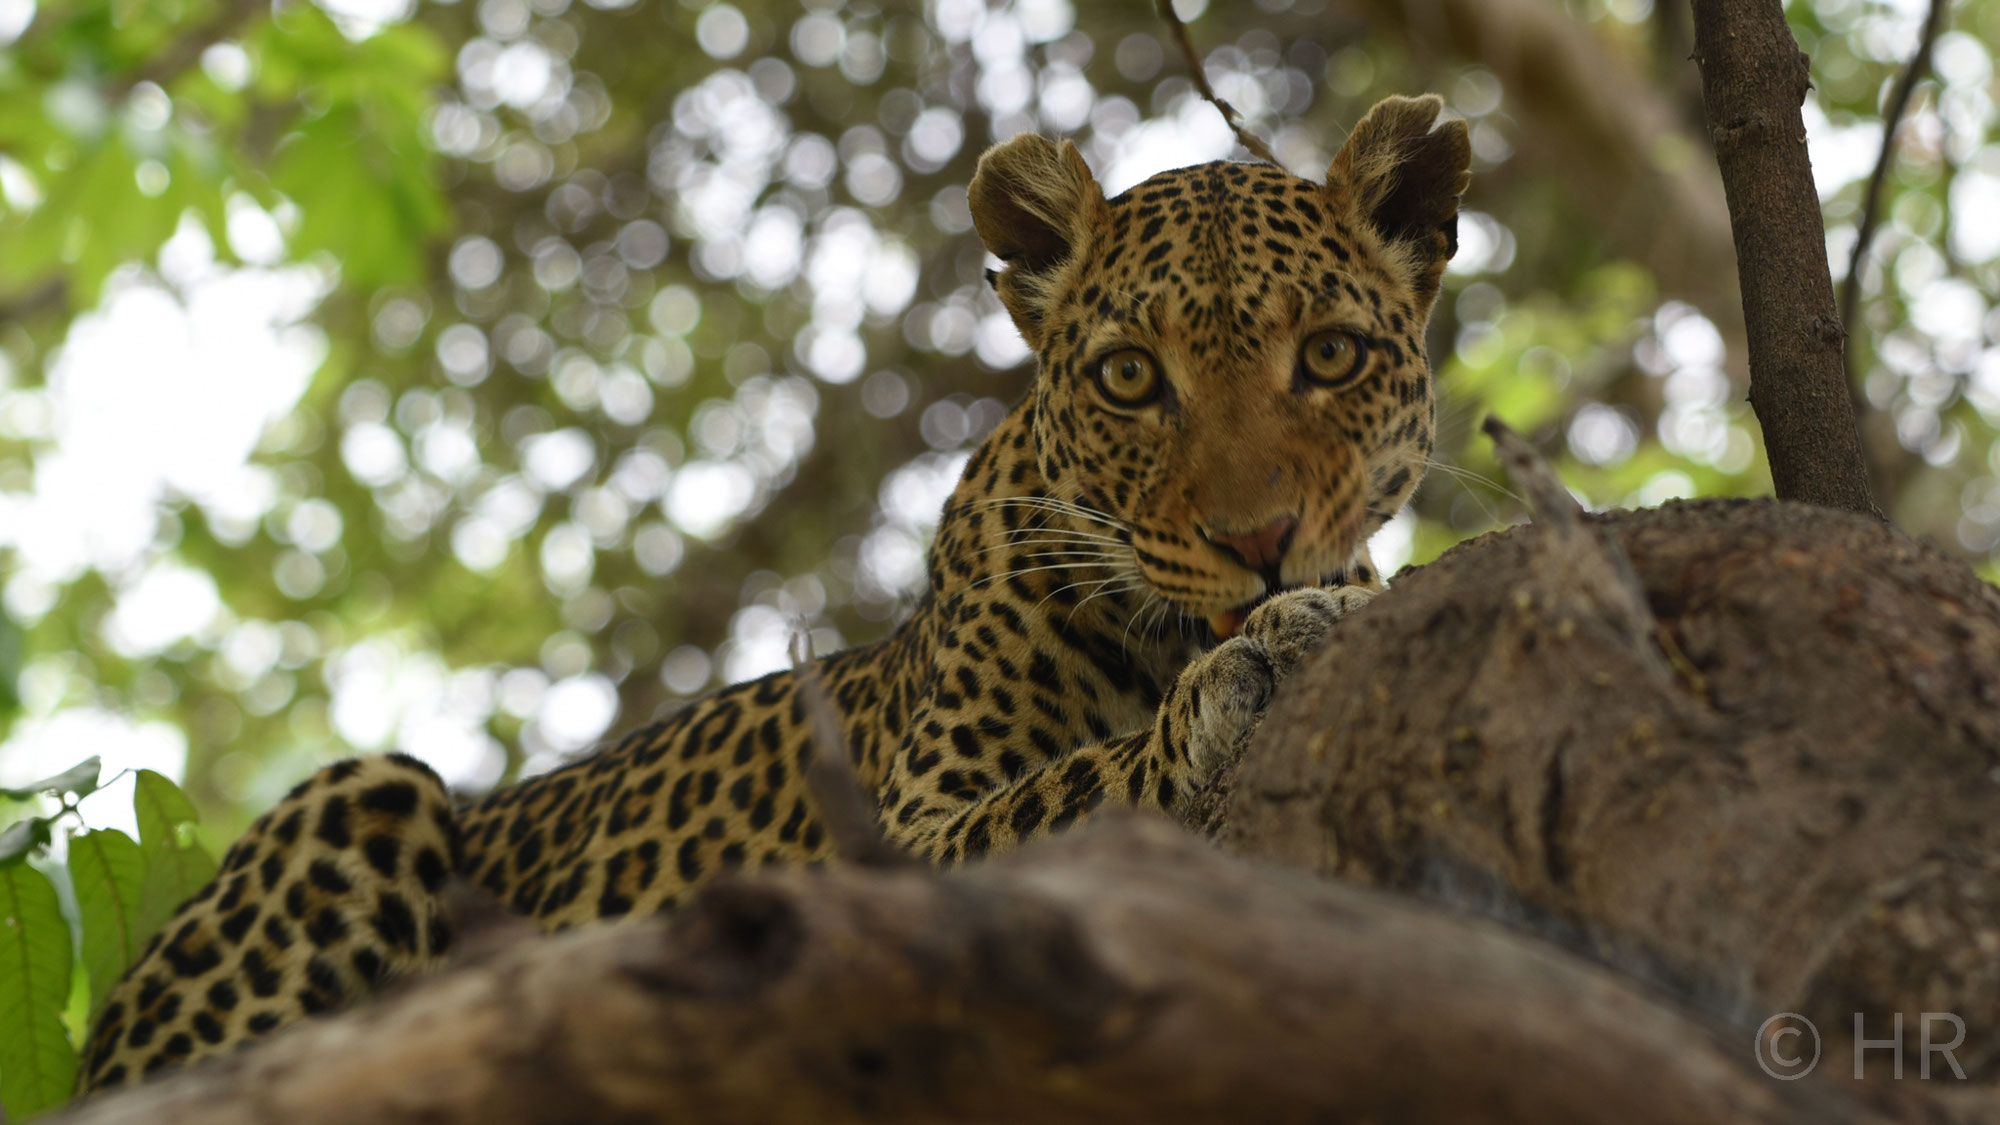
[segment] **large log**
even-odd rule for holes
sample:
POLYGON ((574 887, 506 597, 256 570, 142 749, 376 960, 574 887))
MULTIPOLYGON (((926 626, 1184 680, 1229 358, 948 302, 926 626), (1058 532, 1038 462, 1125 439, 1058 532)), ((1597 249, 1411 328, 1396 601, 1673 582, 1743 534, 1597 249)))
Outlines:
POLYGON ((913 867, 780 872, 712 885, 680 916, 524 941, 365 1010, 300 1026, 256 1049, 95 1104, 72 1119, 97 1125, 313 1125, 439 1122, 1048 1122, 1340 1121, 1569 1123, 1858 1122, 1882 1120, 1823 1087, 1773 1082, 1756 1069, 1747 1038, 1727 1037, 1604 970, 1495 926, 1224 855, 1162 821, 1115 815, 1074 835, 951 875, 913 867))
POLYGON ((1854 1019, 1871 1041, 1891 1038, 1900 1012, 1904 1051, 1865 1050, 1872 1090, 1886 1095, 1894 1067, 1951 1081, 1946 1060, 1921 1048, 1954 1038, 1949 1013, 1965 1030, 1953 1058, 1976 1083, 2000 1080, 2000 594, 1954 561, 1867 518, 1775 502, 1696 502, 1590 518, 1579 538, 1538 523, 1459 546, 1351 619, 1282 693, 1235 776, 1222 834, 1234 849, 1336 878, 1443 898, 1550 933, 1748 1029, 1777 1012, 1803 1013, 1823 1033, 1827 1075, 1852 1077, 1854 1019))

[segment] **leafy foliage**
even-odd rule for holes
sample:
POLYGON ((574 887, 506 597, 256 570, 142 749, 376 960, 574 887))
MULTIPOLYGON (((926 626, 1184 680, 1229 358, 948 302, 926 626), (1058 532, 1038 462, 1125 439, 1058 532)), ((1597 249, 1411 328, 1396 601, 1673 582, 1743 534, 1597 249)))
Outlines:
POLYGON ((114 829, 73 831, 62 839, 67 865, 47 864, 56 821, 77 815, 77 803, 100 787, 100 762, 94 757, 58 775, 0 793, 11 801, 31 801, 45 794, 59 803, 54 814, 25 816, 0 833, 0 1030, 0 1113, 15 1121, 61 1105, 69 1097, 78 1069, 77 1035, 126 967, 183 900, 215 874, 215 861, 189 839, 195 813, 185 794, 162 774, 141 770, 136 780, 134 809, 142 834, 139 842, 114 829), (74 921, 61 909, 56 882, 66 880, 75 904, 74 921), (77 1020, 65 1019, 77 994, 88 999, 77 1020))
POLYGON ((443 45, 422 25, 404 25, 352 43, 325 11, 305 4, 271 10, 230 0, 228 6, 182 3, 137 6, 87 2, 43 12, 0 70, 0 143, 22 176, 0 216, 0 285, 30 289, 59 279, 71 307, 89 308, 119 265, 153 258, 188 213, 203 223, 217 248, 228 251, 230 200, 239 191, 267 207, 288 199, 302 215, 290 249, 301 259, 322 251, 342 258, 349 280, 360 287, 415 280, 423 273, 422 248, 444 225, 448 210, 433 180, 433 155, 422 139, 428 87, 447 69, 443 45), (364 237, 356 237, 351 217, 374 217, 364 237), (22 206, 18 184, 29 184, 34 206, 22 206))
MULTIPOLYGON (((101 764, 99 758, 93 757, 56 775, 16 787, 0 789, 0 798, 16 802, 33 801, 39 794, 48 793, 59 797, 71 793, 78 800, 98 789, 101 764)), ((28 816, 0 831, 0 865, 16 863, 34 851, 48 845, 56 816, 28 816)), ((72 811, 75 806, 65 803, 62 812, 72 811)))

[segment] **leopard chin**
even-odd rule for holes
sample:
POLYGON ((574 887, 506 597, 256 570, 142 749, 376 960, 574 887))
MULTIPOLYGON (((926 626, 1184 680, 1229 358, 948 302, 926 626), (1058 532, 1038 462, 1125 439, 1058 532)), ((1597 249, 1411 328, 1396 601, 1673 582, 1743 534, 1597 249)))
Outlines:
POLYGON ((1222 613, 1209 616, 1206 620, 1211 630, 1219 640, 1225 640, 1236 636, 1252 611, 1276 591, 1267 591, 1266 594, 1222 613))

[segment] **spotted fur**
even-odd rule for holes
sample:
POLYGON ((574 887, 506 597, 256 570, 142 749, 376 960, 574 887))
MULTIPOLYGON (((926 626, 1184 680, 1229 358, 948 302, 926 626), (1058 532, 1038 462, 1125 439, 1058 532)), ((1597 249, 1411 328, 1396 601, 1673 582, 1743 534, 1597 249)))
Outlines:
MULTIPOLYGON (((1031 392, 976 449, 944 510, 921 605, 889 638, 817 661, 859 772, 893 841, 938 863, 961 861, 1079 821, 1106 800, 1178 812, 1235 750, 1275 685, 1334 622, 1381 584, 1363 544, 1418 486, 1432 441, 1433 399, 1423 333, 1449 255, 1469 156, 1463 123, 1437 123, 1439 100, 1392 98, 1366 116, 1319 184, 1269 166, 1216 162, 1164 173, 1108 201, 1073 146, 1025 135, 988 152, 969 190, 978 233, 1004 264, 993 284, 1040 362, 1031 392)), ((436 964, 451 943, 439 890, 456 875, 548 928, 664 910, 718 870, 824 859, 829 845, 803 782, 810 726, 791 674, 783 672, 727 688, 582 760, 456 808, 436 775, 402 754, 343 762, 324 769, 260 818, 227 854, 217 879, 183 907, 110 995, 85 1052, 84 1087, 114 1087, 255 1038, 436 964)))

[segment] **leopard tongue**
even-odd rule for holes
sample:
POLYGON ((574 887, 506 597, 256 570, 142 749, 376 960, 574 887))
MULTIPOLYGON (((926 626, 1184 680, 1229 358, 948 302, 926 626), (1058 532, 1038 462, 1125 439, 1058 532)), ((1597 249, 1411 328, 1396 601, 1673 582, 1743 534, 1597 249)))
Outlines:
POLYGON ((1250 612, 1248 608, 1238 608, 1208 617, 1207 622, 1218 638, 1227 639, 1235 636, 1241 629, 1250 612))

